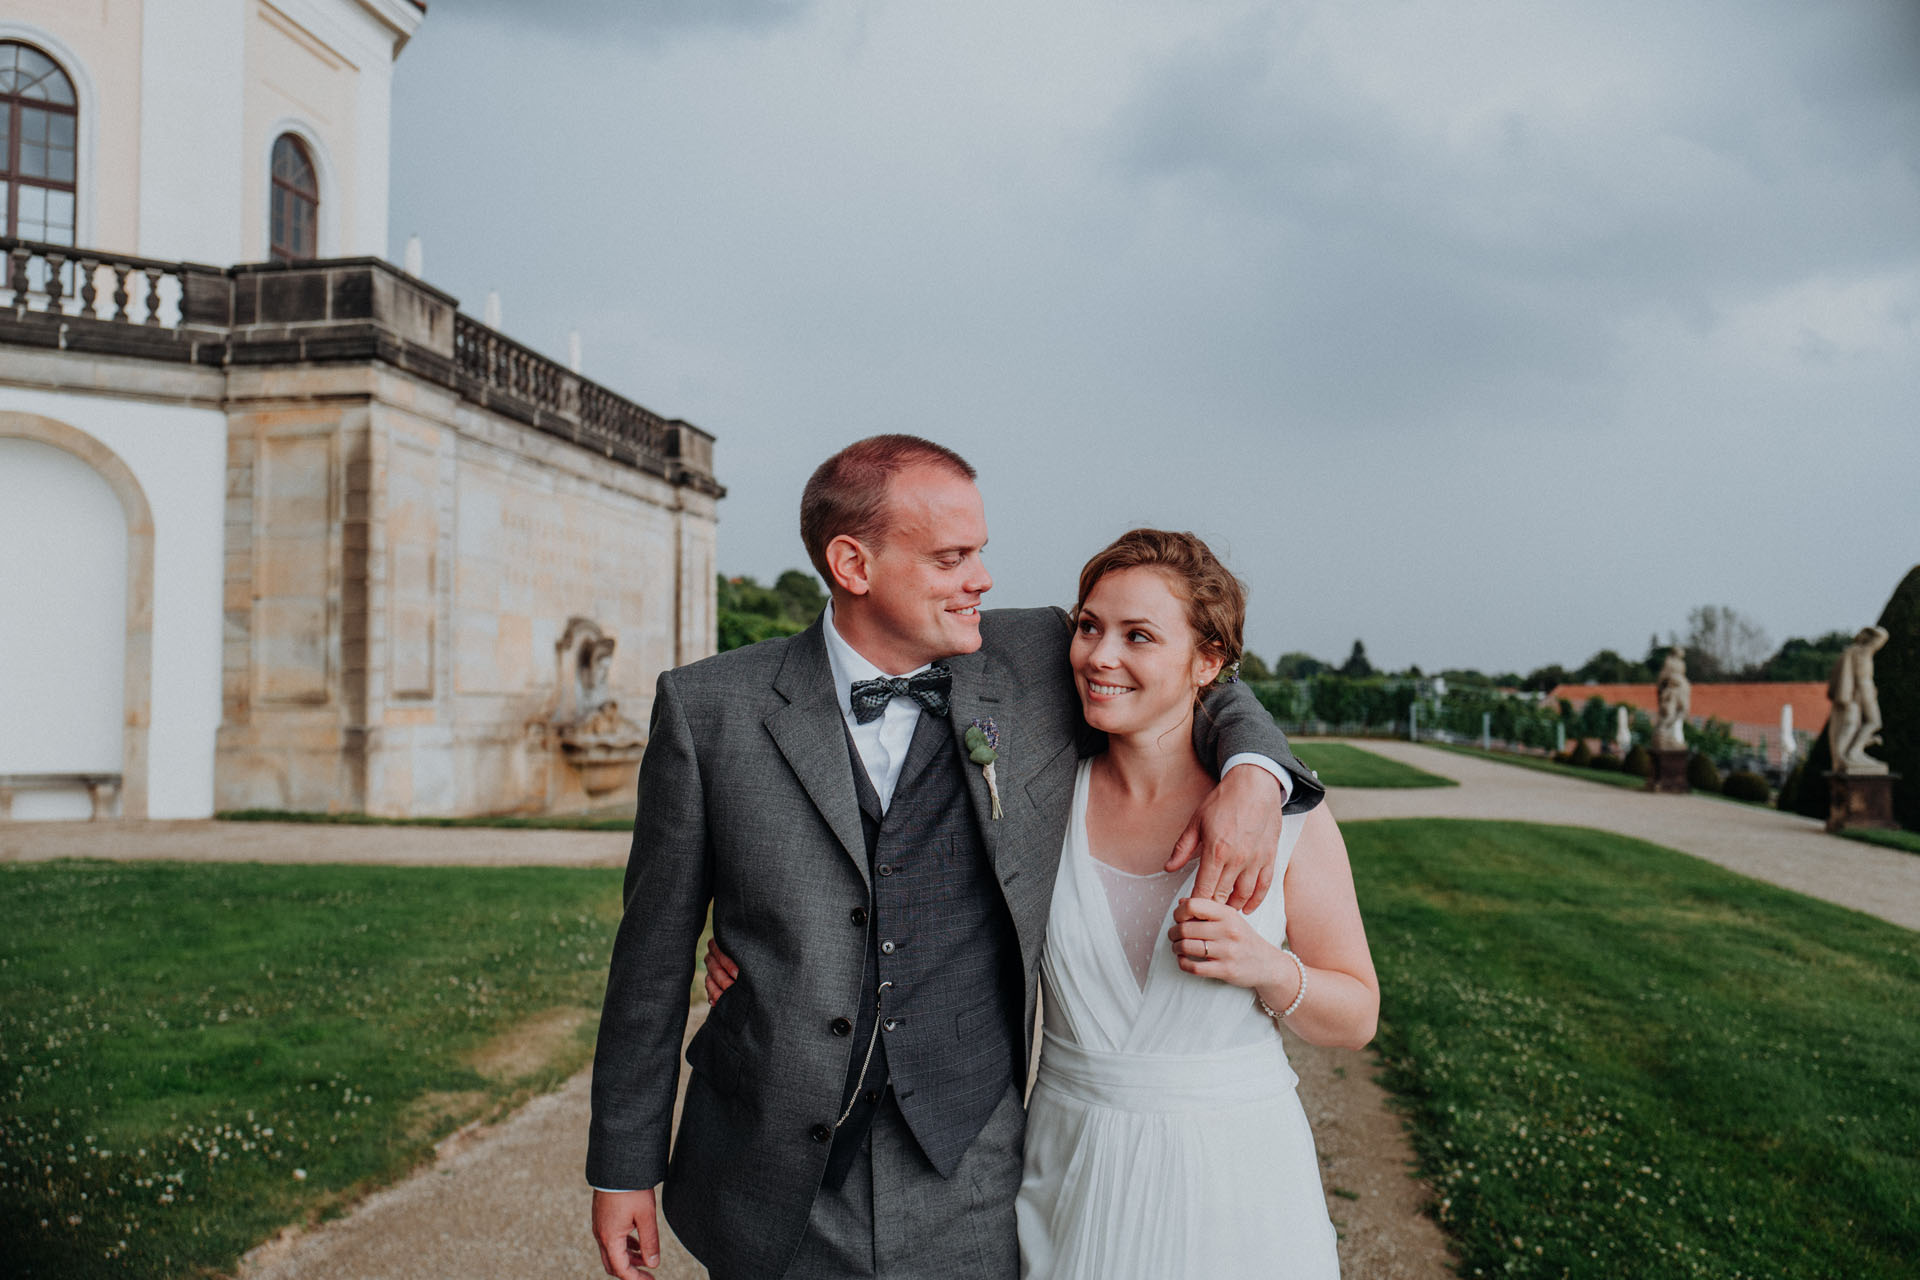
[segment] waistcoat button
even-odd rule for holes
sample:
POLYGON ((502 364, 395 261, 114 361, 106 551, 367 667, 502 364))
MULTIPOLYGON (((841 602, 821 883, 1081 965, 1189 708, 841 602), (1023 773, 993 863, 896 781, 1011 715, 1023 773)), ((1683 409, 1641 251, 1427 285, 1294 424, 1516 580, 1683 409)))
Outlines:
POLYGON ((881 864, 878 868, 878 874, 883 877, 891 876, 894 872, 894 867, 890 864, 881 864))
POLYGON ((884 954, 893 954, 896 949, 896 945, 893 940, 889 939, 881 942, 879 950, 884 954))
POLYGON ((868 910, 862 906, 853 908, 850 913, 851 922, 857 926, 864 926, 868 919, 868 910))
POLYGON ((887 1032, 893 1031, 901 1024, 901 1020, 891 1017, 884 1020, 882 1024, 883 1030, 887 1032))
POLYGON ((853 1028, 851 1021, 844 1017, 834 1018, 830 1024, 830 1030, 833 1035, 843 1037, 849 1035, 853 1028))
POLYGON ((824 1144, 832 1138, 832 1130, 826 1123, 815 1123, 810 1130, 810 1135, 813 1141, 824 1144))

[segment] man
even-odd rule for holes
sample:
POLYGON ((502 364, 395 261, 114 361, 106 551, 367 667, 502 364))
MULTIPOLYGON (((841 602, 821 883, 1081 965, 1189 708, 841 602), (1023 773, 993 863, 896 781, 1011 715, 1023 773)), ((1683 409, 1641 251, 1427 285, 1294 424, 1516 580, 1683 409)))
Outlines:
MULTIPOLYGON (((1020 1178, 1021 1092, 1035 1009, 1038 963, 1077 761, 1087 741, 1066 661, 1071 626, 1060 609, 982 612, 986 523, 972 468, 950 450, 910 436, 879 436, 848 447, 816 470, 802 501, 802 538, 831 592, 831 608, 807 631, 662 674, 658 687, 596 1059, 587 1177, 596 1190, 592 1222, 608 1274, 633 1280, 659 1261, 653 1187, 665 1178, 667 1211, 681 1239, 716 1277, 1018 1276, 1013 1202, 1020 1178), (716 938, 742 972, 686 1051, 692 1074, 670 1164, 668 1139, 695 946, 710 902, 716 938)), ((1196 893, 1238 903, 1258 899, 1270 881, 1282 807, 1310 808, 1322 795, 1257 702, 1238 686, 1211 700, 1203 756, 1231 766, 1176 850, 1179 863, 1200 851, 1196 893), (1236 768, 1236 751, 1265 757, 1236 768)))

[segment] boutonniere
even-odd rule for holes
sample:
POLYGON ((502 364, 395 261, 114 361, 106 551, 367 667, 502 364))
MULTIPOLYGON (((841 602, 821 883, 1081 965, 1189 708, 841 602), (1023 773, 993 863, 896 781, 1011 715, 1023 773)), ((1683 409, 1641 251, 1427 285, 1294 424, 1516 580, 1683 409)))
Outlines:
POLYGON ((998 792, 995 766, 999 736, 996 724, 992 718, 974 719, 964 735, 964 742, 968 749, 970 761, 981 766, 991 799, 991 819, 1001 819, 1003 812, 998 792))

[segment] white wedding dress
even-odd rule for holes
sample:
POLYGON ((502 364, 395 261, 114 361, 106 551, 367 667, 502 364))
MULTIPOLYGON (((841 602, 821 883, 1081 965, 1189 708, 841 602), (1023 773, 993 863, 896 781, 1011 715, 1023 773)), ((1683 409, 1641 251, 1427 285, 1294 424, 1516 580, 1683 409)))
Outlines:
MULTIPOLYGON (((1031 1098, 1017 1214, 1023 1280, 1229 1280, 1241 1277, 1329 1280, 1339 1276, 1335 1232, 1327 1213, 1313 1140, 1280 1035, 1246 989, 1184 973, 1167 943, 1172 901, 1162 916, 1142 987, 1121 938, 1130 911, 1110 899, 1106 880, 1122 875, 1092 858, 1085 824, 1090 763, 1081 763, 1055 891, 1043 963, 1044 1033, 1037 1083, 1031 1098)), ((1304 817, 1285 818, 1272 894, 1248 919, 1275 943, 1284 938, 1285 910, 1280 885, 1304 817)), ((1175 900, 1190 892, 1191 870, 1167 888, 1175 900)))

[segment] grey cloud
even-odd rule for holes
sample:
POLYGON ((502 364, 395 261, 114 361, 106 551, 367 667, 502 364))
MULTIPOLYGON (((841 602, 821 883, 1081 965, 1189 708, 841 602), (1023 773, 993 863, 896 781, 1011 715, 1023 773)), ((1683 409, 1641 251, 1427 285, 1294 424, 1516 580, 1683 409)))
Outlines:
POLYGON ((431 0, 430 13, 434 21, 475 19, 578 36, 642 37, 663 35, 700 28, 764 28, 782 25, 804 12, 813 0, 550 0, 538 4, 525 0, 431 0))
MULTIPOLYGON (((1816 40, 1801 36, 1788 5, 1766 22, 1730 9, 1681 33, 1713 49, 1654 51, 1675 65, 1663 88, 1674 100, 1506 114, 1495 126, 1439 138, 1417 103, 1383 102, 1377 87, 1342 83, 1290 14, 1247 18, 1177 50, 1146 75, 1107 135, 1108 168, 1125 191, 1185 197, 1195 209, 1231 202, 1246 218, 1238 331, 1240 386, 1260 394, 1284 384, 1288 402, 1346 422, 1467 414, 1584 419, 1628 326, 1653 311, 1676 315, 1704 330, 1724 308, 1822 273, 1866 273, 1912 266, 1920 195, 1914 160, 1920 131, 1920 78, 1895 54, 1920 26, 1883 6, 1855 6, 1841 22, 1824 9, 1816 40), (1715 57, 1761 62, 1763 74, 1711 75, 1715 57)), ((1538 59, 1557 53, 1536 43, 1510 55, 1538 59)))

